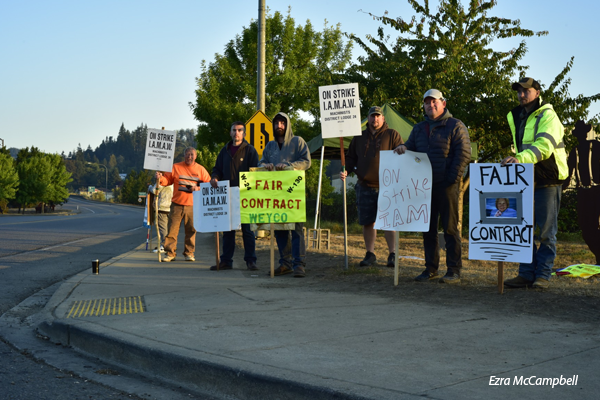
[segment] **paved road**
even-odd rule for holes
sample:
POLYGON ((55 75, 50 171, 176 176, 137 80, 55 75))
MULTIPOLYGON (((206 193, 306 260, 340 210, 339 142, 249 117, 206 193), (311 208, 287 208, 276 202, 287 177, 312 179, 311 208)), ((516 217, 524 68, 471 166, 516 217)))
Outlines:
MULTIPOLYGON (((53 285, 91 266, 91 259, 98 259, 102 262, 132 249, 145 241, 147 230, 142 227, 144 209, 140 207, 89 202, 78 198, 72 198, 63 208, 77 213, 72 215, 32 215, 0 217, 0 315, 9 316, 15 325, 43 307, 45 299, 52 294, 53 285), (25 306, 13 308, 26 299, 33 299, 25 306)), ((35 338, 32 330, 13 331, 5 326, 0 326, 0 384, 3 399, 54 399, 58 398, 79 399, 124 399, 157 397, 162 398, 178 398, 178 393, 171 394, 169 389, 152 387, 151 383, 141 381, 136 377, 122 375, 117 383, 109 367, 76 356, 71 350, 61 349, 40 350, 52 355, 57 368, 41 362, 23 348, 50 346, 35 338), (23 347, 15 350, 13 340, 6 340, 12 335, 22 338, 23 347), (79 370, 92 372, 92 379, 85 377, 79 370), (114 389, 107 385, 118 387, 114 389)))

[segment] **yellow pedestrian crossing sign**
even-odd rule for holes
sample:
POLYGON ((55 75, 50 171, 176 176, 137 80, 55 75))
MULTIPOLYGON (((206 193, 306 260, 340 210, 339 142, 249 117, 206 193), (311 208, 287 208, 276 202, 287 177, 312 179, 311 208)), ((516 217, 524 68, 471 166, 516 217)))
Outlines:
POLYGON ((273 129, 272 122, 260 109, 245 123, 246 133, 245 139, 256 148, 260 159, 262 156, 263 151, 267 144, 273 137, 273 129))

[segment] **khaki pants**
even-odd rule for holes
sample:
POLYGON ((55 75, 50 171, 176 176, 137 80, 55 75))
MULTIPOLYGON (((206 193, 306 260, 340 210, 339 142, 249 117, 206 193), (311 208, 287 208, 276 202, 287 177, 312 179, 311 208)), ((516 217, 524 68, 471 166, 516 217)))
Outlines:
POLYGON ((182 219, 184 221, 185 241, 185 249, 183 253, 184 256, 193 256, 195 251, 195 239, 196 231, 193 225, 193 206, 183 206, 173 203, 172 202, 169 217, 169 229, 164 243, 165 251, 168 256, 175 257, 177 248, 177 239, 182 219))

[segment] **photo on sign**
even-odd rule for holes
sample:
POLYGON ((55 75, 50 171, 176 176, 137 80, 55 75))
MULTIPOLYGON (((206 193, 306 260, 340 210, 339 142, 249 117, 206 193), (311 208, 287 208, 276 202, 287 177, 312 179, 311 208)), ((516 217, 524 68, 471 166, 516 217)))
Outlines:
POLYGON ((480 194, 480 214, 481 222, 485 224, 494 224, 517 225, 522 223, 522 194, 519 192, 514 193, 508 192, 491 192, 480 194))

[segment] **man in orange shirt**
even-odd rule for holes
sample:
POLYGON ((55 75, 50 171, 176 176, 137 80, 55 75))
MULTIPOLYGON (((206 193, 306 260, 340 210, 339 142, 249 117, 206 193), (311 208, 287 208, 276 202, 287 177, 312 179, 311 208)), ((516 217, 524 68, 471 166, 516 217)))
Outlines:
POLYGON ((174 189, 169 218, 169 228, 164 244, 166 256, 162 258, 162 262, 170 262, 175 260, 177 245, 177 238, 182 219, 184 221, 185 241, 185 248, 183 254, 186 261, 195 261, 194 253, 195 249, 195 237, 196 231, 193 224, 193 197, 192 193, 200 189, 200 183, 210 181, 210 176, 204 167, 195 162, 197 155, 196 149, 192 147, 188 147, 185 151, 185 158, 183 162, 173 164, 172 173, 156 172, 156 178, 161 186, 167 186, 173 184, 174 189))

